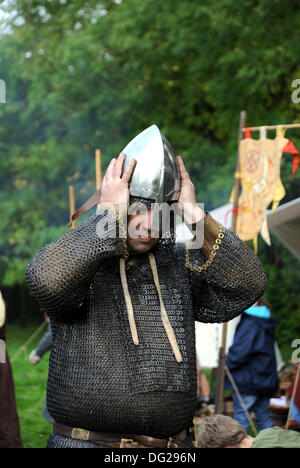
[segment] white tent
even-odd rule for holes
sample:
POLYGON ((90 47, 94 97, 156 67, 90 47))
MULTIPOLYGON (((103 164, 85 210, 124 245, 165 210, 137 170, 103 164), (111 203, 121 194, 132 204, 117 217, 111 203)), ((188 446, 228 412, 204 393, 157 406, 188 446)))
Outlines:
POLYGON ((291 252, 294 256, 300 260, 300 197, 290 202, 280 206, 272 213, 268 210, 267 219, 268 225, 270 230, 291 252))
MULTIPOLYGON (((270 231, 300 260, 300 197, 290 202, 279 206, 272 214, 271 210, 267 210, 267 220, 270 231)), ((196 322, 196 348, 197 358, 201 366, 205 368, 212 368, 218 366, 219 349, 221 345, 222 335, 222 324, 205 324, 196 322)), ((210 214, 219 222, 226 227, 230 229, 232 218, 232 205, 230 203, 211 211, 210 214)), ((192 236, 186 225, 182 223, 177 226, 176 233, 177 242, 188 241, 192 236)), ((228 322, 226 353, 232 344, 236 328, 240 317, 228 322)), ((284 365, 277 343, 275 347, 277 359, 277 367, 279 371, 284 365)))
MULTIPOLYGON (((291 251, 294 256, 300 260, 300 198, 295 199, 295 200, 279 206, 272 214, 272 210, 267 210, 267 223, 270 231, 291 251)), ((233 204, 229 203, 211 211, 210 214, 220 223, 227 228, 231 228, 233 204)), ((192 237, 188 229, 184 223, 178 225, 176 235, 177 233, 177 241, 187 240, 192 237)))
MULTIPOLYGON (((199 364, 204 368, 214 368, 218 367, 219 355, 219 351, 222 341, 222 324, 207 324, 199 322, 195 322, 196 332, 196 353, 199 364)), ((232 344, 236 328, 240 320, 240 316, 228 322, 226 348, 226 355, 229 349, 232 344)))

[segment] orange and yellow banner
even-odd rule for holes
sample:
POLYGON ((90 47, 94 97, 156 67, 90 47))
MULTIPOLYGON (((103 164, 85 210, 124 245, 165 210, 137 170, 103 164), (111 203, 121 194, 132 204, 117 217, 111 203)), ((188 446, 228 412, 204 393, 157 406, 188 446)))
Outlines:
MULTIPOLYGON (((286 193, 280 178, 280 165, 283 152, 293 152, 295 159, 297 151, 292 143, 284 137, 284 130, 278 126, 276 138, 272 140, 267 138, 262 126, 261 138, 258 140, 251 139, 248 132, 247 137, 240 142, 240 171, 238 175, 241 179, 241 194, 238 201, 237 224, 237 233, 242 240, 246 241, 256 239, 259 233, 261 234, 266 243, 270 245, 270 238, 267 224, 266 211, 271 202, 273 202, 272 210, 275 210, 286 193)), ((293 173, 296 168, 293 166, 293 173)))

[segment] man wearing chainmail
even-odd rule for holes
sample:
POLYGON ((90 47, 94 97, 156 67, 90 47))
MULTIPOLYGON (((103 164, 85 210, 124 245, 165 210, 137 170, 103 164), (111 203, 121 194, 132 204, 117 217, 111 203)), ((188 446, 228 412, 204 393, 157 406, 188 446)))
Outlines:
POLYGON ((43 248, 27 268, 27 280, 34 294, 51 319, 53 339, 47 390, 48 409, 56 422, 48 442, 49 448, 128 447, 191 447, 192 443, 187 435, 187 429, 192 426, 197 399, 197 378, 194 321, 217 323, 229 321, 240 314, 262 296, 266 288, 266 278, 262 267, 255 255, 236 235, 225 229, 197 205, 194 188, 181 158, 176 158, 170 145, 158 128, 153 125, 133 140, 116 159, 111 161, 96 199, 98 206, 97 213, 53 243, 43 248), (198 248, 175 242, 174 219, 167 230, 156 208, 164 203, 171 207, 175 202, 194 236, 199 240, 198 233, 203 233, 204 240, 198 248))

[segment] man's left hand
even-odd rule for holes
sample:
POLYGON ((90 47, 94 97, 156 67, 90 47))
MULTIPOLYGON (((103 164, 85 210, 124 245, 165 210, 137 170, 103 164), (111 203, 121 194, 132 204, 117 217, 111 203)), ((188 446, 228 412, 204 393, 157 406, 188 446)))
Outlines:
POLYGON ((177 159, 180 178, 180 195, 178 200, 178 204, 184 217, 184 221, 188 224, 193 224, 199 221, 205 217, 205 214, 197 204, 196 200, 196 196, 194 186, 186 169, 182 159, 179 155, 177 159))

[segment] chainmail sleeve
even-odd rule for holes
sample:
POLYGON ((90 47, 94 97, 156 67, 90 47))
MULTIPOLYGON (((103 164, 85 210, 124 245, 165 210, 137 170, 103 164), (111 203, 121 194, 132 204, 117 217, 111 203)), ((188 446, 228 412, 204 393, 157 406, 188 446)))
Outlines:
POLYGON ((74 311, 79 309, 83 304, 87 291, 100 264, 106 258, 126 255, 126 239, 117 237, 116 233, 119 223, 110 211, 103 209, 96 214, 90 217, 73 230, 68 232, 56 241, 44 247, 26 268, 26 279, 35 297, 39 303, 47 312, 50 319, 63 320, 71 318, 74 311))
POLYGON ((204 243, 202 248, 185 248, 185 263, 189 273, 192 295, 195 320, 206 323, 217 323, 226 322, 234 318, 256 302, 265 292, 267 285, 266 275, 260 262, 252 250, 232 232, 224 228, 208 214, 204 222, 204 243))

